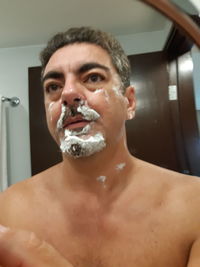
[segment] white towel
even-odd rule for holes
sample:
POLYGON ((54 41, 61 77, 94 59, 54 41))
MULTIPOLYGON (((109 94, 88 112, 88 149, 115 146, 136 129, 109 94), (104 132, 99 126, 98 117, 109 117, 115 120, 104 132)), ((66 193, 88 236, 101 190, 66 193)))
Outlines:
POLYGON ((2 102, 1 98, 3 97, 0 94, 0 191, 4 191, 8 186, 8 182, 7 163, 7 142, 6 123, 6 112, 5 107, 6 109, 6 103, 2 102))

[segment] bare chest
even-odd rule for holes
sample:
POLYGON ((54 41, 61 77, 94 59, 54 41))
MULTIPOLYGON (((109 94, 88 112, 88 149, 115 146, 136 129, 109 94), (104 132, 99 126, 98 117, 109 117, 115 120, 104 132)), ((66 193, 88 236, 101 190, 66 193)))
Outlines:
POLYGON ((120 267, 124 266, 131 267, 149 267, 153 266, 166 267, 186 267, 190 246, 189 241, 183 231, 174 224, 172 219, 163 218, 161 214, 146 211, 136 216, 132 215, 121 217, 111 216, 104 218, 95 214, 85 216, 82 214, 76 217, 67 217, 58 216, 46 218, 40 223, 42 229, 39 229, 40 235, 51 243, 76 267, 120 267))
POLYGON ((41 201, 31 201, 29 205, 23 206, 23 210, 14 208, 9 214, 12 214, 7 225, 13 227, 34 231, 40 238, 44 239, 50 243, 68 259, 74 267, 142 267, 186 267, 191 245, 190 234, 186 225, 184 225, 185 212, 177 212, 177 209, 160 206, 161 201, 153 201, 149 199, 144 199, 136 201, 128 196, 126 201, 122 201, 116 206, 101 210, 98 206, 94 198, 83 201, 84 198, 73 201, 68 201, 65 207, 61 202, 53 200, 41 201), (183 213, 180 218, 176 215, 183 213), (21 214, 27 214, 22 217, 21 214))

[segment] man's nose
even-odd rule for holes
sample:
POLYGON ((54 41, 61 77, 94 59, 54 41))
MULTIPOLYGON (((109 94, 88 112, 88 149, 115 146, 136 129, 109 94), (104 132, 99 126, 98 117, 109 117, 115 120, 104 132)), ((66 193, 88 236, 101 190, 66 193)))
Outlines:
POLYGON ((74 83, 66 84, 65 83, 65 88, 64 86, 61 98, 63 104, 66 105, 70 106, 73 105, 78 105, 81 101, 85 100, 85 98, 83 94, 83 90, 81 85, 74 83))

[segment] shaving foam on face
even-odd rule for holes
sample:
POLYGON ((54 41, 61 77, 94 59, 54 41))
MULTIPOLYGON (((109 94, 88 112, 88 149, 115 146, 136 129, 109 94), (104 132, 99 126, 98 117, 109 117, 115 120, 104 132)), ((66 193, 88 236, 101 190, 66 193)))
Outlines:
POLYGON ((52 108, 55 103, 56 102, 51 102, 48 107, 48 110, 50 114, 50 119, 52 122, 52 108))
POLYGON ((50 115, 50 119, 52 122, 52 107, 54 103, 55 102, 51 102, 49 105, 48 110, 50 115))
POLYGON ((52 107, 55 103, 56 102, 51 102, 49 105, 48 109, 49 109, 50 112, 52 108, 52 107))
MULTIPOLYGON (((81 114, 83 115, 83 119, 90 121, 92 121, 97 120, 100 116, 96 111, 92 109, 85 105, 81 105, 77 107, 77 113, 81 114)), ((63 126, 65 119, 66 119, 71 116, 74 116, 72 110, 68 107, 67 106, 62 104, 61 113, 61 114, 57 122, 57 129, 60 130, 64 127, 63 126)))
POLYGON ((102 134, 100 133, 98 133, 93 136, 88 137, 90 138, 85 139, 75 136, 69 136, 61 140, 61 144, 60 147, 61 151, 65 154, 67 154, 75 158, 86 157, 92 155, 97 152, 101 151, 106 145, 105 140, 102 134))
POLYGON ((84 119, 87 120, 92 121, 97 120, 100 116, 96 111, 88 107, 89 106, 81 105, 83 106, 79 106, 77 109, 78 112, 82 114, 84 119))
POLYGON ((103 94, 105 98, 106 102, 109 102, 109 96, 107 91, 103 89, 97 89, 93 92, 96 94, 100 93, 104 93, 103 94))
POLYGON ((119 87, 113 86, 112 89, 114 91, 117 96, 122 96, 122 94, 119 87))
POLYGON ((107 91, 104 91, 105 98, 108 103, 109 103, 109 96, 107 91))
POLYGON ((122 87, 122 83, 118 75, 116 73, 114 76, 114 82, 115 84, 112 88, 113 91, 115 92, 116 96, 123 96, 121 89, 122 87))
POLYGON ((62 105, 61 112, 61 114, 58 121, 57 122, 57 129, 62 129, 64 120, 66 116, 66 112, 67 108, 65 105, 62 105))
POLYGON ((65 137, 72 136, 78 136, 88 134, 91 128, 90 124, 87 124, 82 130, 78 131, 76 131, 65 129, 64 134, 65 132, 65 137))
POLYGON ((103 89, 97 89, 93 92, 96 94, 100 93, 104 91, 103 89))
POLYGON ((91 155, 102 150, 106 146, 104 137, 100 132, 92 136, 87 136, 91 129, 92 121, 97 120, 100 116, 96 111, 81 103, 77 108, 76 114, 82 114, 84 120, 88 120, 88 124, 81 129, 72 130, 64 129, 63 128, 65 121, 69 116, 73 116, 73 113, 70 108, 65 105, 62 105, 61 115, 57 123, 57 130, 64 130, 64 136, 61 137, 60 142, 60 148, 63 153, 76 158, 82 157, 86 157, 91 155))

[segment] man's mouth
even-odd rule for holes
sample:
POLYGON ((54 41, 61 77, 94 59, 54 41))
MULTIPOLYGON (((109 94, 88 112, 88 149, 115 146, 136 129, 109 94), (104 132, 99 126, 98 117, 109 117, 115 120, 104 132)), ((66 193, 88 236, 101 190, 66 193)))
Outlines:
POLYGON ((86 125, 90 123, 91 122, 82 118, 71 118, 69 119, 68 119, 66 123, 65 123, 63 128, 66 129, 70 130, 81 129, 85 127, 86 125))
POLYGON ((62 108, 60 117, 57 122, 57 130, 60 131, 65 130, 66 133, 68 131, 76 135, 79 135, 88 133, 91 126, 90 124, 98 119, 100 116, 96 111, 92 109, 85 105, 81 105, 76 108, 78 109, 72 112, 72 107, 68 107, 63 104, 62 103, 62 108))

